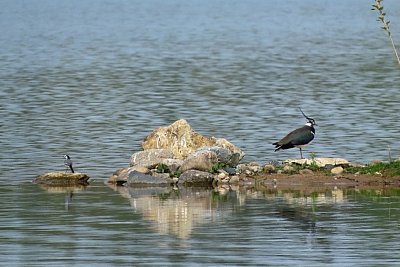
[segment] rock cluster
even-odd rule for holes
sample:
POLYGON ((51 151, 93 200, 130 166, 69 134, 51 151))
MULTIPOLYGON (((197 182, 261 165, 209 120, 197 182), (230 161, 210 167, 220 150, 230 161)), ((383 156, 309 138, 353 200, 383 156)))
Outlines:
POLYGON ((173 183, 182 184, 211 184, 215 179, 214 173, 224 169, 231 169, 231 173, 236 173, 236 166, 245 155, 243 151, 225 139, 221 138, 207 137, 200 135, 193 130, 186 120, 181 119, 166 127, 161 127, 155 130, 145 138, 142 144, 143 151, 135 152, 130 159, 130 167, 117 170, 109 179, 110 183, 126 183, 129 185, 165 185, 173 183))

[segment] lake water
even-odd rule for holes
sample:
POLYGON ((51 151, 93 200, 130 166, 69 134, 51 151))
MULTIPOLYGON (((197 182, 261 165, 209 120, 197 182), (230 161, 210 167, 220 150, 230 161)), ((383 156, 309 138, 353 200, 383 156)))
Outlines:
POLYGON ((306 192, 297 190, 283 191, 271 188, 261 190, 237 189, 225 190, 150 188, 131 188, 121 187, 114 190, 95 182, 85 189, 76 187, 72 195, 57 188, 43 188, 29 183, 1 189, 0 225, 2 236, 0 244, 3 266, 92 266, 217 266, 221 265, 236 266, 319 266, 323 265, 338 266, 399 266, 400 189, 333 189, 306 192))
MULTIPOLYGON (((305 122, 298 108, 317 121, 316 138, 304 153, 313 152, 322 157, 342 157, 355 162, 399 158, 400 69, 396 62, 388 39, 370 8, 374 1, 357 0, 319 1, 204 0, 136 1, 121 0, 51 1, 2 0, 0 11, 0 187, 1 265, 156 265, 338 265, 395 265, 399 260, 399 193, 396 189, 358 190, 331 189, 321 192, 246 191, 237 190, 223 191, 182 189, 165 192, 160 189, 137 190, 124 188, 112 189, 102 183, 117 169, 127 165, 131 154, 141 149, 140 142, 154 129, 185 117, 197 132, 209 136, 224 137, 244 150, 246 161, 266 162, 300 156, 298 150, 274 152, 271 144, 305 122), (63 170, 63 154, 71 155, 77 171, 88 173, 93 179, 89 188, 57 189, 42 188, 29 182, 37 175, 47 171, 63 170)), ((400 41, 400 1, 386 0, 384 4, 395 41, 400 41)))

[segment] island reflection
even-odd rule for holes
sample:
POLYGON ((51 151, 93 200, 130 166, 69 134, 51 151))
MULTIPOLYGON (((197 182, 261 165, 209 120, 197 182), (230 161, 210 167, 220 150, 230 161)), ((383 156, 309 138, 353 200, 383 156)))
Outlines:
POLYGON ((265 216, 274 216, 288 220, 297 221, 302 228, 307 227, 310 232, 314 232, 315 224, 315 213, 318 207, 323 209, 346 201, 344 189, 335 188, 331 189, 299 190, 279 190, 275 188, 257 190, 240 187, 227 187, 210 188, 188 187, 181 188, 159 187, 146 187, 142 188, 126 187, 114 187, 123 197, 127 198, 135 213, 141 214, 145 220, 151 221, 151 226, 157 233, 174 236, 183 239, 189 238, 194 229, 199 226, 222 220, 232 216, 246 205, 251 199, 265 201, 265 205, 273 207, 273 212, 265 216))

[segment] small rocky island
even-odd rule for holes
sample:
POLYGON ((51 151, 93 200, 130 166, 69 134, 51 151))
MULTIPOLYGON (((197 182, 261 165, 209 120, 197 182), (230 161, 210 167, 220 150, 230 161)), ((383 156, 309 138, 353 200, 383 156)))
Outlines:
POLYGON ((39 184, 44 184, 52 186, 61 186, 82 185, 88 185, 88 181, 90 177, 87 174, 81 173, 51 172, 49 172, 38 176, 35 180, 34 178, 33 182, 39 184))
POLYGON ((186 186, 235 185, 247 185, 256 183, 260 181, 271 184, 294 178, 298 181, 312 181, 319 177, 318 181, 322 180, 329 183, 355 183, 358 179, 346 177, 345 168, 356 166, 341 158, 321 158, 290 160, 280 163, 276 162, 263 165, 256 162, 241 163, 245 153, 239 148, 224 138, 206 137, 201 135, 193 130, 186 120, 181 119, 168 126, 156 129, 146 137, 142 143, 143 150, 135 153, 130 158, 129 167, 116 170, 108 180, 108 183, 120 185, 125 184, 129 186, 159 186, 182 185, 186 186))
POLYGON ((110 183, 134 185, 168 185, 172 184, 185 185, 205 185, 212 184, 215 179, 216 172, 221 179, 225 179, 232 175, 236 174, 236 167, 245 154, 242 150, 223 138, 205 137, 195 132, 187 122, 186 120, 181 119, 166 127, 161 127, 155 130, 145 138, 142 144, 143 151, 135 152, 130 159, 130 166, 116 171, 109 179, 110 183))

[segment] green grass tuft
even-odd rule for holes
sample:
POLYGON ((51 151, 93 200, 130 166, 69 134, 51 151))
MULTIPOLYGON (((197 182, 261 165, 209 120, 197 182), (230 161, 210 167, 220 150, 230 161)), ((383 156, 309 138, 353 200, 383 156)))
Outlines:
POLYGON ((219 163, 215 163, 209 171, 211 174, 215 174, 219 172, 217 171, 223 169, 227 167, 227 164, 223 162, 217 162, 219 163))
POLYGON ((346 171, 350 173, 371 174, 375 174, 379 173, 385 176, 400 176, 400 160, 396 161, 394 161, 386 163, 387 162, 380 162, 372 164, 370 164, 364 167, 350 167, 346 168, 346 171))

